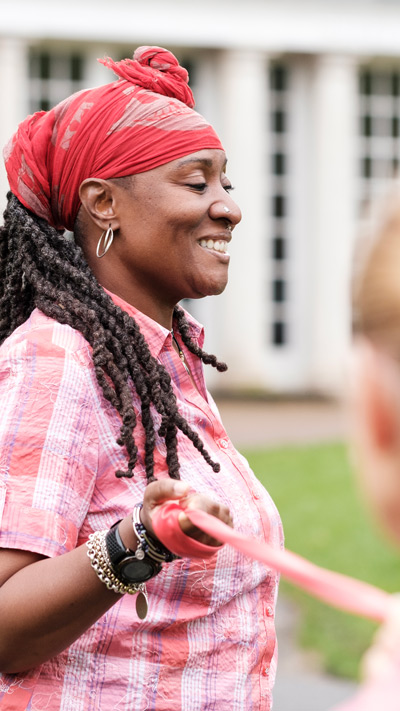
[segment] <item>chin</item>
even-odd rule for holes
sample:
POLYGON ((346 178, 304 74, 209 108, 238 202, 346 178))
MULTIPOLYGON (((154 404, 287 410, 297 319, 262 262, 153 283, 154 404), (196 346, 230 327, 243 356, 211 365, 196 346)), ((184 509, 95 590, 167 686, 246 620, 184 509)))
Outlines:
POLYGON ((201 291, 201 292, 186 298, 196 299, 199 299, 212 296, 217 296, 221 294, 222 294, 226 287, 226 283, 225 285, 218 287, 205 291, 201 291))
POLYGON ((225 280, 220 280, 211 284, 204 295, 207 296, 216 296, 224 292, 228 282, 228 279, 223 279, 225 280))
POLYGON ((215 296, 223 293, 227 285, 227 283, 225 283, 225 284, 215 289, 210 295, 215 295, 215 296))
POLYGON ((199 283, 195 285, 190 294, 188 292, 183 298, 195 299, 199 299, 204 298, 208 296, 216 296, 222 294, 226 287, 228 282, 228 277, 223 279, 218 279, 212 282, 208 281, 207 283, 199 283))

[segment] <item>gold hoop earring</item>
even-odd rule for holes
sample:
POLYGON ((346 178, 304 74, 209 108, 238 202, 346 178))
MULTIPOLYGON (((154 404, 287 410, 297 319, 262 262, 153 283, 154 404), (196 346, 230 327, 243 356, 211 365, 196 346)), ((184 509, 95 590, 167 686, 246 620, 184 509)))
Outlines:
POLYGON ((107 252, 111 246, 114 238, 113 230, 110 223, 108 230, 102 233, 97 244, 96 255, 98 258, 102 258, 107 252), (103 251, 100 253, 102 243, 103 241, 103 251))

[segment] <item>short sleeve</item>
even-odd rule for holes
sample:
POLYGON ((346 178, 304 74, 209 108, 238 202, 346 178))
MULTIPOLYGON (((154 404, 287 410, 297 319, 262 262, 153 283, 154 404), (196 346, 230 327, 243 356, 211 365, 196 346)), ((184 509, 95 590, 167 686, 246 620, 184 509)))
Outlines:
POLYGON ((57 329, 68 329, 71 335, 69 345, 74 344, 73 330, 47 319, 44 327, 25 332, 21 326, 0 348, 0 546, 33 551, 48 556, 55 556, 73 549, 76 545, 79 532, 88 510, 96 478, 98 455, 98 443, 89 381, 90 357, 82 357, 82 352, 88 351, 87 344, 79 334, 80 342, 86 344, 84 351, 76 347, 64 348, 57 336, 57 329))

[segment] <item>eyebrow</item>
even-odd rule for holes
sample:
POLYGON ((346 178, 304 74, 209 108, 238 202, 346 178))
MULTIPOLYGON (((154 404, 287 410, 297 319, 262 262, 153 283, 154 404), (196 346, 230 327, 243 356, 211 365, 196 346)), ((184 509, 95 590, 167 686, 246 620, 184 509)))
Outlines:
MULTIPOLYGON (((179 162, 178 167, 183 167, 190 164, 201 164, 209 168, 213 168, 213 161, 212 159, 204 158, 188 158, 179 162)), ((225 171, 227 162, 226 160, 222 169, 224 171, 225 171)))
POLYGON ((179 162, 179 167, 181 167, 185 165, 193 163, 206 165, 208 167, 212 167, 213 163, 214 162, 210 159, 200 158, 188 158, 179 162))

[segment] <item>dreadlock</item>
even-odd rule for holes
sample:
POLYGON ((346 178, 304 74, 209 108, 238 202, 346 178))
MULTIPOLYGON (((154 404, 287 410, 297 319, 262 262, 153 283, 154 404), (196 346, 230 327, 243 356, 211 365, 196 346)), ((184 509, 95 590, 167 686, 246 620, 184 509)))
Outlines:
MULTIPOLYGON (((136 417, 132 401, 131 382, 141 400, 141 413, 145 436, 145 469, 148 483, 155 480, 154 468, 155 427, 151 411, 152 405, 161 417, 161 424, 158 433, 166 442, 166 461, 170 478, 179 479, 179 462, 177 454, 177 430, 181 431, 191 442, 214 472, 218 472, 221 466, 212 460, 199 437, 179 413, 169 374, 151 354, 147 343, 134 319, 116 305, 100 285, 89 267, 79 246, 24 207, 10 191, 7 196, 8 204, 4 214, 4 226, 0 228, 0 344, 28 318, 35 307, 49 317, 80 331, 91 346, 96 377, 104 395, 120 414, 122 421, 117 443, 126 447, 128 458, 128 471, 115 471, 117 477, 132 477, 137 458, 137 448, 134 437, 136 417)), ((183 310, 177 305, 173 311, 176 327, 186 347, 203 361, 223 372, 228 367, 200 349, 190 336, 190 328, 183 310)))

